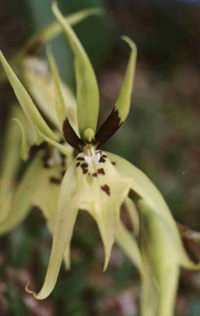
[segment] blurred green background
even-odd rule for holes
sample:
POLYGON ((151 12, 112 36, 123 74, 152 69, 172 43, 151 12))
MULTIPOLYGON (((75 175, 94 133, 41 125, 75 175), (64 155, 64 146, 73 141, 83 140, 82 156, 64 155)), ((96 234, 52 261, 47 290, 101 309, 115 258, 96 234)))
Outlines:
MULTIPOLYGON (((63 13, 68 14, 87 7, 100 7, 104 9, 104 15, 91 17, 77 25, 75 29, 87 52, 95 69, 100 87, 101 103, 100 124, 104 120, 113 107, 124 77, 124 72, 128 58, 128 48, 120 39, 121 35, 126 34, 134 40, 138 47, 138 57, 136 75, 132 101, 132 110, 126 123, 104 148, 128 159, 147 174, 158 187, 166 199, 177 221, 196 230, 200 228, 200 59, 200 1, 94 0, 59 0, 59 5, 63 13)), ((72 244, 72 267, 70 272, 61 271, 57 285, 52 295, 46 301, 36 301, 23 290, 29 278, 36 289, 41 286, 50 253, 51 237, 45 226, 43 216, 35 209, 22 225, 10 234, 0 238, 0 315, 21 316, 25 315, 44 316, 62 315, 77 316, 93 315, 122 316, 138 316, 139 288, 139 276, 134 268, 117 247, 114 247, 109 267, 106 273, 102 273, 103 251, 97 228, 89 216, 81 214, 78 219, 72 244)), ((0 47, 7 57, 12 57, 28 38, 53 20, 50 0, 0 0, 0 47)), ((184 272, 181 278, 177 303, 177 316, 200 316, 200 275, 184 272)), ((72 55, 64 37, 60 36, 52 45, 63 78, 74 90, 74 77, 72 55)), ((3 137, 8 117, 9 107, 14 97, 8 83, 3 83, 0 88, 0 154, 3 149, 3 137)))

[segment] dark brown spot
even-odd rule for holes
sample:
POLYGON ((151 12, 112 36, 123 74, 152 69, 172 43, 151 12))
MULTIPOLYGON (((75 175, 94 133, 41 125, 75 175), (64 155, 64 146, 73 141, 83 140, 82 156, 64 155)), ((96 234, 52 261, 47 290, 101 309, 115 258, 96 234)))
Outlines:
POLYGON ((50 168, 48 161, 49 161, 50 157, 50 153, 48 152, 46 152, 44 156, 43 155, 42 160, 44 168, 48 168, 46 169, 50 168))
POLYGON ((77 159, 75 160, 80 161, 84 161, 84 158, 82 157, 77 157, 77 159))
POLYGON ((103 175, 105 175, 105 172, 103 168, 101 168, 97 170, 97 173, 103 175))
POLYGON ((118 111, 114 108, 106 120, 102 125, 97 133, 95 137, 97 146, 95 147, 98 149, 116 132, 121 125, 122 123, 120 119, 118 111))
POLYGON ((83 151, 82 150, 83 142, 77 135, 71 126, 68 120, 69 119, 66 119, 63 124, 63 133, 66 141, 74 148, 79 152, 83 151))
POLYGON ((110 162, 115 166, 116 164, 116 162, 110 162))
POLYGON ((79 161, 76 165, 76 167, 79 167, 81 163, 79 161))
POLYGON ((110 190, 109 186, 105 184, 106 185, 101 186, 101 188, 109 197, 110 195, 110 190))
POLYGON ((51 183, 56 184, 60 184, 61 182, 62 181, 58 178, 51 176, 53 177, 49 177, 51 178, 49 179, 51 183))
POLYGON ((88 172, 88 164, 87 163, 83 163, 79 166, 82 168, 83 174, 87 174, 88 172))
POLYGON ((82 163, 81 166, 83 168, 88 168, 88 164, 86 163, 82 163))
POLYGON ((93 173, 92 175, 93 177, 97 177, 97 173, 93 173))
POLYGON ((105 163, 106 161, 106 160, 102 155, 99 160, 100 163, 105 163))
POLYGON ((131 199, 135 202, 139 201, 141 198, 141 196, 136 193, 136 192, 131 190, 129 195, 131 199))

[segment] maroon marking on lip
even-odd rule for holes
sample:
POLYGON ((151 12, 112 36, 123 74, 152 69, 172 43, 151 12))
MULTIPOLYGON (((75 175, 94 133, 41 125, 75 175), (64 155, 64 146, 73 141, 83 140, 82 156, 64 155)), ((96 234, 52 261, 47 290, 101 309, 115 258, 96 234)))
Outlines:
POLYGON ((54 184, 60 184, 61 182, 62 181, 58 178, 51 176, 53 177, 50 177, 49 181, 54 184))
POLYGON ((97 170, 97 173, 103 175, 105 175, 105 172, 103 168, 101 168, 97 170))
POLYGON ((82 157, 77 157, 77 159, 75 160, 80 161, 84 161, 84 158, 82 157))
POLYGON ((76 165, 76 167, 79 167, 81 163, 79 161, 76 165))
POLYGON ((87 174, 88 173, 88 169, 82 169, 83 173, 83 174, 87 174))
POLYGON ((101 186, 101 188, 109 197, 110 195, 110 190, 109 186, 105 184, 106 185, 101 186))
POLYGON ((97 177, 97 173, 93 173, 92 175, 93 177, 97 177))
POLYGON ((82 163, 81 166, 81 168, 88 168, 88 164, 86 163, 82 163))
POLYGON ((116 163, 117 162, 112 161, 114 162, 111 162, 115 167, 116 163))
POLYGON ((100 163, 105 163, 106 161, 105 157, 101 156, 99 160, 100 163))

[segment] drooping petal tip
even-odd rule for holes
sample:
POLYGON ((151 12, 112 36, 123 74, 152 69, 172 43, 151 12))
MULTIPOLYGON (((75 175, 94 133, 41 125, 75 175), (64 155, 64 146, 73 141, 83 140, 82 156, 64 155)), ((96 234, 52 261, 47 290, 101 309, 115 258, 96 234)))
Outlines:
POLYGON ((27 286, 26 284, 25 290, 27 293, 33 295, 34 297, 36 293, 32 290, 29 288, 30 284, 30 281, 28 281, 27 286))
POLYGON ((47 296, 48 295, 40 297, 40 292, 38 293, 35 292, 29 288, 30 282, 31 281, 29 281, 26 286, 25 289, 26 292, 31 295, 36 299, 38 300, 42 300, 46 298, 47 296))
POLYGON ((120 37, 122 38, 121 39, 125 41, 130 47, 133 51, 135 51, 136 54, 137 52, 137 48, 136 44, 132 41, 133 40, 128 37, 129 36, 124 35, 120 37))

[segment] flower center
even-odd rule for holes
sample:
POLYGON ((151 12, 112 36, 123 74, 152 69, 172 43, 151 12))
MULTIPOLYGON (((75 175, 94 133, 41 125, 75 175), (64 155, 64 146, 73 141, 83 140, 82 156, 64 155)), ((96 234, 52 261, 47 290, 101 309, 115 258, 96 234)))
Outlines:
POLYGON ((88 164, 89 167, 93 166, 93 167, 97 165, 99 161, 101 156, 99 152, 96 152, 94 146, 91 144, 87 144, 84 149, 84 158, 85 160, 88 164))

